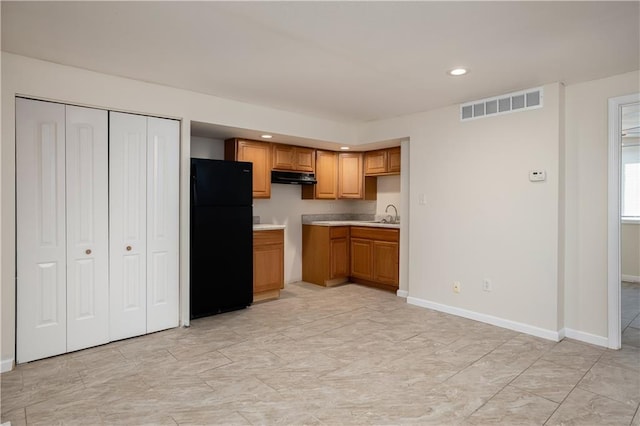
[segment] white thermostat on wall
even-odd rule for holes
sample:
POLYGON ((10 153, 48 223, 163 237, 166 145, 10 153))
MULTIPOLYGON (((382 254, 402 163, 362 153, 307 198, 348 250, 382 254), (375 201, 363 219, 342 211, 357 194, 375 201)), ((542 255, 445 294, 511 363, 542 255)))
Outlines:
POLYGON ((546 179, 546 172, 543 170, 535 170, 529 172, 529 180, 532 182, 536 182, 545 181, 546 179))

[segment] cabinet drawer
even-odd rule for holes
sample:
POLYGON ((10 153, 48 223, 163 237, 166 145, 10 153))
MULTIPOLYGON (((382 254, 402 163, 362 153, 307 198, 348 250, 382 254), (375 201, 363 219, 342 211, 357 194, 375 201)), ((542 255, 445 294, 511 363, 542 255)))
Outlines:
POLYGON ((282 244, 284 241, 284 230, 281 229, 277 230, 269 230, 253 231, 253 240, 254 246, 258 246, 270 244, 282 244))
POLYGON ((330 230, 330 237, 331 239, 340 238, 344 238, 349 236, 349 227, 345 227, 339 226, 341 227, 331 227, 330 230))
POLYGON ((357 227, 353 226, 355 227, 351 227, 351 238, 360 238, 376 240, 384 241, 399 242, 399 230, 395 229, 376 228, 370 227, 357 227))

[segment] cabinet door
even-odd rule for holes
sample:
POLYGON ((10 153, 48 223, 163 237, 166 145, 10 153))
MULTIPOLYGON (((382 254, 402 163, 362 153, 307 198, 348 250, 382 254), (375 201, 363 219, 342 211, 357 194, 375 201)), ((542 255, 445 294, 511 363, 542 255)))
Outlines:
POLYGON ((254 246, 254 253, 253 258, 254 266, 253 289, 254 294, 266 291, 282 289, 283 285, 284 270, 283 269, 283 244, 265 244, 267 245, 254 246))
POLYGON ((365 160, 364 173, 367 175, 371 174, 372 175, 379 174, 387 172, 387 150, 378 150, 365 153, 365 160))
POLYGON ((349 276, 349 242, 348 238, 338 238, 330 240, 330 279, 341 278, 349 276))
POLYGON ((351 238, 350 249, 351 276, 364 279, 371 280, 373 275, 372 266, 372 241, 364 239, 351 238))
POLYGON ((276 144, 273 144, 272 154, 273 160, 273 169, 284 170, 293 170, 295 161, 294 154, 294 147, 292 146, 276 144))
POLYGON ((338 156, 338 198, 349 199, 360 199, 364 198, 363 194, 364 190, 363 179, 363 156, 359 153, 340 153, 338 156))
POLYGON ((179 211, 179 157, 180 123, 175 120, 147 117, 147 185, 146 189, 147 205, 146 231, 147 237, 147 263, 146 304, 147 308, 146 329, 147 333, 178 326, 179 288, 179 258, 178 249, 179 211))
POLYGON ((17 98, 16 103, 16 279, 17 284, 16 349, 17 362, 22 363, 66 352, 66 256, 65 185, 65 105, 17 98))
POLYGON ((322 151, 318 150, 316 153, 316 175, 317 183, 315 186, 315 198, 320 199, 337 199, 337 164, 336 153, 327 151, 322 151))
POLYGON ((270 198, 271 188, 271 148, 270 144, 257 142, 245 141, 238 141, 238 150, 237 161, 245 161, 253 163, 253 178, 252 182, 253 188, 253 198, 270 198))
POLYGON ((401 169, 401 150, 400 146, 395 148, 391 148, 388 150, 387 161, 387 171, 390 173, 400 173, 401 169))
POLYGON ((296 147, 294 151, 295 155, 295 170, 303 172, 315 172, 315 150, 310 148, 296 147))
POLYGON ((67 351, 73 351, 102 344, 109 342, 109 296, 108 223, 108 112, 103 110, 70 106, 66 106, 66 222, 67 250, 66 254, 67 270, 67 351))
POLYGON ((391 285, 398 286, 398 271, 399 265, 398 258, 399 248, 398 243, 394 242, 378 241, 373 241, 373 281, 391 285))
POLYGON ((147 118, 138 115, 110 112, 109 185, 110 203, 109 207, 110 219, 110 340, 117 340, 146 333, 146 279, 147 271, 146 258, 147 254, 146 239, 147 228, 146 221, 146 214, 147 118))

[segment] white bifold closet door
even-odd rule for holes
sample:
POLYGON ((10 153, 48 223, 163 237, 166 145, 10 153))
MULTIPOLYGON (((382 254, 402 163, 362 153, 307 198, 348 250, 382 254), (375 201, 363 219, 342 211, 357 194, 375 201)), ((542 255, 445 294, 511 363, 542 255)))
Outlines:
POLYGON ((16 103, 16 211, 17 323, 17 362, 21 363, 107 342, 108 337, 108 272, 107 165, 105 161, 108 147, 106 111, 66 106, 60 104, 17 98, 16 103))
POLYGON ((148 252, 147 265, 147 333, 153 332, 178 326, 179 320, 179 162, 179 144, 180 128, 179 121, 149 117, 147 123, 147 248, 148 252))
POLYGON ((110 336, 112 341, 178 326, 178 220, 179 202, 178 193, 179 171, 179 122, 130 114, 110 112, 110 176, 109 180, 110 208, 110 336))
POLYGON ((109 342, 109 313, 108 214, 108 118, 107 111, 66 105, 66 223, 67 247, 66 251, 67 267, 67 352, 109 342))

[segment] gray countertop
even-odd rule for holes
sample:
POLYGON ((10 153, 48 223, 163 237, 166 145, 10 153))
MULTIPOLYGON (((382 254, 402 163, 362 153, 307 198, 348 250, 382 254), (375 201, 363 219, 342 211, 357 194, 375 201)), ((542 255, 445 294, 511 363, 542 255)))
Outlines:
POLYGON ((314 221, 310 223, 311 225, 326 226, 359 226, 370 227, 400 229, 400 224, 383 223, 379 222, 367 221, 361 221, 353 220, 341 221, 337 220, 335 221, 314 221))
POLYGON ((273 230, 285 229, 287 225, 267 224, 255 224, 254 223, 253 228, 254 231, 273 230))

